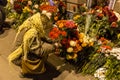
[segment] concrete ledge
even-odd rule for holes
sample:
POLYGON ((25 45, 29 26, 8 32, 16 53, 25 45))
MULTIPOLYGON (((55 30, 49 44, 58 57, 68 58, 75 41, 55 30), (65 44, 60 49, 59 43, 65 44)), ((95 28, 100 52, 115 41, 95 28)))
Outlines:
POLYGON ((55 68, 61 72, 65 70, 71 71, 72 70, 76 70, 73 68, 75 67, 67 63, 66 62, 64 59, 57 56, 52 53, 53 54, 50 54, 48 58, 48 62, 52 64, 55 68))
POLYGON ((65 80, 95 80, 97 79, 93 76, 89 75, 83 75, 79 73, 75 73, 75 67, 74 66, 67 63, 66 62, 65 60, 57 56, 52 53, 52 54, 49 55, 48 60, 49 63, 57 69, 55 70, 58 70, 61 74, 56 78, 52 80, 62 80, 60 79, 65 80))

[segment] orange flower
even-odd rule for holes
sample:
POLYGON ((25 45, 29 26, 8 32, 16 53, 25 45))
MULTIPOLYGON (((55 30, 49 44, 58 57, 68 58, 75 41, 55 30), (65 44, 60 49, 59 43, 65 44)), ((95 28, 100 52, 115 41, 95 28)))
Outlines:
POLYGON ((112 49, 111 46, 103 45, 104 46, 100 46, 106 49, 112 50, 110 49, 112 49))
POLYGON ((69 60, 71 59, 75 59, 79 56, 77 54, 69 55, 69 54, 65 57, 69 60))
POLYGON ((49 36, 51 39, 55 39, 59 38, 60 32, 60 30, 56 27, 55 27, 49 32, 49 36))
POLYGON ((98 49, 96 52, 100 53, 101 51, 101 49, 98 49))
POLYGON ((118 26, 116 22, 112 22, 111 25, 112 29, 113 28, 119 27, 118 26))
POLYGON ((58 20, 58 16, 55 16, 54 19, 56 22, 58 20))
POLYGON ((104 45, 106 45, 108 42, 108 40, 106 40, 101 43, 104 45))
POLYGON ((61 34, 62 36, 66 36, 67 34, 65 31, 61 31, 61 34))
POLYGON ((76 44, 76 50, 81 51, 82 49, 82 47, 78 44, 76 44))
POLYGON ((103 18, 104 14, 102 13, 98 13, 98 15, 96 15, 100 18, 103 18))
POLYGON ((63 22, 62 24, 61 22, 58 27, 61 28, 65 27, 64 26, 63 22))
POLYGON ((94 42, 90 42, 89 45, 89 46, 93 46, 94 44, 94 42))
POLYGON ((84 33, 80 33, 79 36, 80 39, 83 39, 85 35, 84 33))
POLYGON ((103 36, 102 38, 101 36, 100 41, 102 41, 106 40, 103 36))
POLYGON ((42 10, 46 10, 48 12, 57 12, 57 7, 55 6, 47 5, 45 4, 41 6, 40 7, 41 12, 42 10))
POLYGON ((82 44, 83 40, 83 39, 79 39, 79 40, 82 44))
POLYGON ((86 47, 87 45, 88 44, 83 42, 81 45, 82 47, 86 47))

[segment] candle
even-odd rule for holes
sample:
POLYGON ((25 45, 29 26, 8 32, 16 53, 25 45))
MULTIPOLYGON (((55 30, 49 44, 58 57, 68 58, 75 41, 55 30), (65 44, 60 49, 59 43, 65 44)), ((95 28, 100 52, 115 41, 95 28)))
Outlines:
POLYGON ((110 0, 108 7, 108 8, 113 10, 114 8, 114 7, 116 0, 110 0))

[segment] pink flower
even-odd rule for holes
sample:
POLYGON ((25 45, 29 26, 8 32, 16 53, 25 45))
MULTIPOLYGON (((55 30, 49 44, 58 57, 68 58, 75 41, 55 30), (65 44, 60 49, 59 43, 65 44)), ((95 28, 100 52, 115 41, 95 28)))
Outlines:
POLYGON ((77 27, 74 22, 75 21, 69 21, 71 20, 67 21, 66 20, 65 27, 71 29, 76 29, 77 27))

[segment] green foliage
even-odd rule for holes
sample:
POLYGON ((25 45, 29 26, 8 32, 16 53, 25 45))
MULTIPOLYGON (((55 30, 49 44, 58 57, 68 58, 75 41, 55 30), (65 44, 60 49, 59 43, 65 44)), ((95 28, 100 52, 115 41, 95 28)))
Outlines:
POLYGON ((109 57, 108 57, 106 61, 107 61, 105 65, 103 66, 107 68, 106 77, 107 80, 120 80, 120 61, 115 58, 117 57, 111 56, 109 57))
POLYGON ((97 69, 105 64, 106 60, 106 58, 103 53, 95 53, 90 61, 83 67, 82 72, 84 74, 94 74, 94 73, 97 69))

